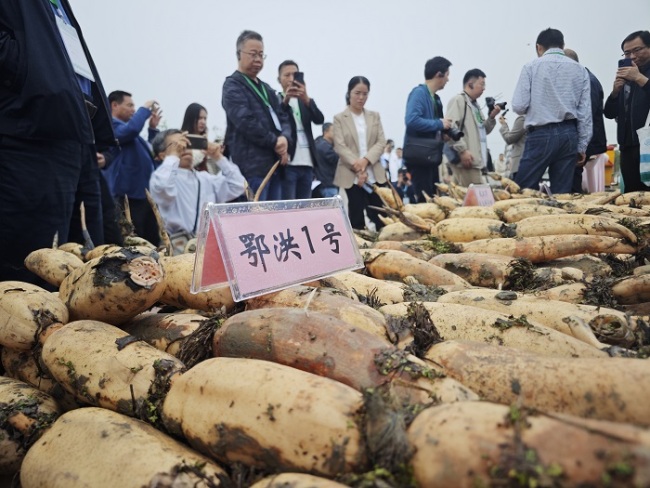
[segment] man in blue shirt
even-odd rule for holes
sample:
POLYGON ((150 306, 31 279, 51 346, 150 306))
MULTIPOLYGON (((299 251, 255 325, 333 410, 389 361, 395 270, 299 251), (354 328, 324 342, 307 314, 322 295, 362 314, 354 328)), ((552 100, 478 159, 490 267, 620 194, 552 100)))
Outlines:
POLYGON ((145 190, 148 189, 150 177, 154 170, 154 162, 151 148, 147 142, 139 135, 143 129, 145 122, 149 120, 148 138, 151 142, 159 132, 157 128, 160 118, 158 106, 154 100, 147 101, 143 106, 136 110, 131 94, 124 91, 113 91, 109 95, 115 133, 121 147, 114 151, 114 158, 103 170, 110 190, 118 205, 123 207, 125 196, 129 201, 130 211, 136 234, 156 245, 159 243, 159 233, 154 215, 146 198, 145 190))
POLYGON ((592 134, 592 120, 589 75, 584 67, 564 55, 564 35, 558 30, 550 28, 540 32, 536 42, 538 58, 525 65, 518 81, 512 101, 513 110, 520 115, 525 115, 525 126, 528 133, 516 180, 521 187, 539 189, 539 182, 548 167, 552 192, 557 194, 571 192, 575 165, 584 162, 586 149, 592 134))

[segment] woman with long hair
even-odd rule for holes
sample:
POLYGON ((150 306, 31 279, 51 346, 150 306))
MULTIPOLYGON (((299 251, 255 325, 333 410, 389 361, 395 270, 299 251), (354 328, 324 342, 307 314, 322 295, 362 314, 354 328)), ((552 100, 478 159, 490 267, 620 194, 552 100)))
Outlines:
MULTIPOLYGON (((191 103, 186 109, 181 128, 181 131, 193 135, 199 135, 207 138, 207 109, 198 103, 191 103)), ((194 168, 198 171, 207 171, 212 174, 218 174, 218 167, 215 162, 208 158, 207 154, 202 150, 192 150, 194 168)))
POLYGON ((364 210, 378 231, 383 226, 377 211, 369 208, 369 205, 381 207, 383 202, 373 190, 373 185, 385 186, 387 180, 385 170, 381 165, 380 158, 386 144, 384 133, 379 114, 364 108, 370 91, 370 82, 364 76, 355 76, 349 81, 346 96, 346 109, 334 117, 334 149, 340 157, 334 179, 335 185, 346 189, 348 200, 348 214, 353 229, 365 229, 364 210))

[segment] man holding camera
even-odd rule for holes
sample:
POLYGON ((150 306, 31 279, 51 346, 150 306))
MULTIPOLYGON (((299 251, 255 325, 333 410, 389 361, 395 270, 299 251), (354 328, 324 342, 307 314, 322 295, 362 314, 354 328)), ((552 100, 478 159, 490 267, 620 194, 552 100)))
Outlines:
POLYGON ((110 93, 108 98, 111 108, 115 134, 120 144, 119 148, 111 151, 114 157, 110 163, 103 168, 104 175, 117 205, 123 208, 125 198, 128 198, 131 217, 136 233, 156 246, 160 240, 156 219, 146 197, 145 191, 148 187, 150 177, 154 170, 154 162, 149 144, 140 135, 145 123, 149 119, 148 140, 150 144, 159 132, 157 128, 161 118, 157 104, 154 100, 150 100, 136 110, 131 93, 119 90, 110 93))
POLYGON ((625 192, 640 191, 648 191, 650 188, 641 181, 640 170, 640 143, 636 130, 644 126, 650 110, 650 40, 650 31, 636 31, 625 38, 621 45, 624 58, 619 65, 612 91, 605 103, 604 112, 605 117, 617 120, 617 138, 620 150, 620 163, 625 192))
MULTIPOLYGON (((444 118, 442 104, 437 92, 445 87, 449 79, 449 69, 452 63, 443 57, 437 56, 426 61, 424 71, 425 83, 417 86, 410 93, 407 101, 405 117, 406 132, 404 139, 404 145, 405 151, 411 140, 417 137, 442 138, 442 133, 452 127, 450 118, 444 118)), ((435 185, 438 181, 438 169, 439 165, 427 162, 421 163, 405 157, 404 163, 410 171, 415 192, 419 199, 424 191, 429 196, 435 194, 435 185)))
POLYGON ((516 179, 517 183, 523 188, 539 189, 539 183, 548 167, 552 192, 557 194, 571 192, 575 165, 585 161, 585 152, 592 135, 592 119, 589 76, 585 68, 565 55, 563 34, 558 30, 550 28, 540 32, 536 42, 537 58, 524 66, 517 84, 512 102, 513 110, 520 115, 525 115, 527 138, 516 179))
POLYGON ((313 99, 309 98, 303 76, 295 62, 291 60, 285 60, 278 67, 278 80, 282 87, 281 99, 283 108, 291 125, 292 137, 289 147, 289 160, 284 169, 284 175, 282 183, 282 196, 283 200, 304 199, 311 198, 314 173, 314 167, 317 161, 316 156, 316 151, 312 129, 312 123, 319 125, 324 123, 324 117, 313 99))
POLYGON ((190 141, 185 134, 175 128, 159 132, 152 142, 153 150, 157 158, 163 162, 151 176, 149 184, 152 195, 158 206, 166 228, 172 238, 184 236, 186 241, 196 235, 201 208, 208 202, 224 203, 230 201, 243 193, 245 188, 245 181, 238 167, 221 155, 221 145, 209 142, 206 151, 201 151, 215 161, 220 170, 215 176, 206 171, 198 171, 192 168, 194 156, 190 146, 190 141))
MULTIPOLYGON (((485 182, 482 173, 482 168, 486 166, 488 161, 487 136, 496 125, 495 117, 501 111, 503 104, 488 105, 489 115, 485 118, 477 102, 478 98, 484 93, 486 85, 484 72, 478 68, 467 71, 463 79, 463 92, 452 98, 448 104, 447 115, 453 122, 454 126, 463 132, 463 136, 451 144, 453 148, 458 154, 460 161, 451 165, 454 183, 466 187, 472 184, 480 184, 485 182)), ((495 99, 491 99, 493 104, 495 99)))

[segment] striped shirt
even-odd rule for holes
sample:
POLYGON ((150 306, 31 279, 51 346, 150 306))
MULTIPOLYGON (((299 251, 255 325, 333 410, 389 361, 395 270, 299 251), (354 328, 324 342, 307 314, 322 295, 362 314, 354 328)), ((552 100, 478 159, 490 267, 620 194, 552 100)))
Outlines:
POLYGON ((550 48, 540 57, 526 64, 523 68, 518 81, 512 101, 513 110, 518 114, 526 116, 525 122, 526 128, 561 122, 566 120, 577 119, 578 141, 578 152, 584 153, 592 135, 592 119, 589 76, 587 70, 578 63, 565 56, 561 48, 550 48))

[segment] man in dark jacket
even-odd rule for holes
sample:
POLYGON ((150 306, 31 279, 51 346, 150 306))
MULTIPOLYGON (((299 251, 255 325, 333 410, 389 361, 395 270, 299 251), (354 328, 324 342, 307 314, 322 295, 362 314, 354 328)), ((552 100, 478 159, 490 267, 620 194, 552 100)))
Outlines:
POLYGON ((620 150, 620 164, 625 192, 642 191, 649 191, 650 187, 642 182, 640 176, 640 145, 636 130, 644 125, 650 109, 650 31, 636 31, 625 38, 621 46, 625 58, 632 60, 632 65, 618 68, 612 91, 605 103, 604 116, 610 119, 617 119, 617 137, 620 150))
MULTIPOLYGON (((581 164, 577 164, 574 173, 574 179, 571 191, 574 193, 583 193, 582 186, 582 178, 584 166, 591 160, 607 151, 607 141, 604 123, 603 108, 604 92, 601 84, 595 75, 587 69, 590 81, 590 93, 593 129, 591 139, 587 147, 585 155, 585 161, 581 164)), ((576 52, 571 49, 564 49, 565 55, 579 63, 579 58, 576 52)))
MULTIPOLYGON (((76 193, 80 179, 85 175, 93 186, 92 193, 99 196, 99 177, 93 144, 108 146, 115 144, 110 115, 99 76, 83 38, 81 31, 67 0, 2 0, 0 6, 0 280, 37 281, 35 276, 24 268, 23 261, 27 254, 36 249, 51 246, 54 235, 58 232, 59 243, 67 241, 76 193), (90 162, 94 162, 94 176, 85 174, 85 168, 91 168, 90 162)), ((97 217, 101 226, 101 205, 97 217)))
POLYGON ((299 70, 298 65, 293 60, 286 60, 281 63, 278 69, 278 78, 283 90, 280 96, 282 108, 287 115, 291 126, 291 143, 289 147, 289 160, 284 172, 282 186, 282 198, 285 200, 310 198, 312 193, 313 171, 316 160, 315 144, 312 132, 312 123, 319 125, 324 122, 324 116, 317 106, 315 101, 308 96, 304 79, 297 80, 293 77, 299 70))
POLYGON ((334 177, 339 160, 339 155, 335 152, 333 147, 334 137, 333 125, 329 122, 323 124, 322 131, 324 133, 315 140, 316 162, 314 169, 316 179, 321 183, 315 188, 312 196, 315 198, 328 198, 336 196, 339 192, 339 188, 333 184, 334 177))
MULTIPOLYGON (((291 138, 291 126, 287 114, 280 106, 280 102, 273 89, 258 78, 265 58, 263 41, 261 35, 252 31, 244 31, 239 36, 236 45, 237 49, 238 69, 224 81, 222 93, 222 105, 227 115, 227 126, 225 140, 227 154, 234 163, 238 165, 245 178, 252 193, 256 193, 265 177, 278 160, 283 166, 288 163, 291 138)), ((260 194, 260 200, 281 200, 281 179, 277 169, 260 194)))

